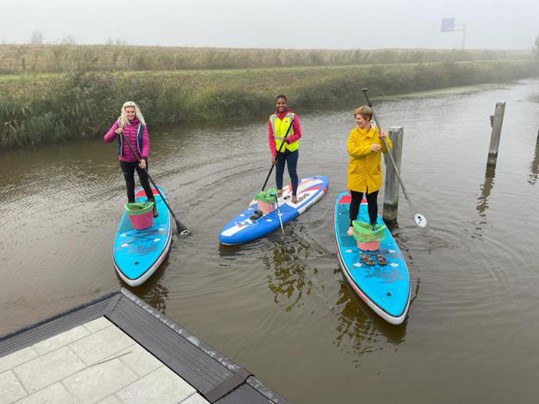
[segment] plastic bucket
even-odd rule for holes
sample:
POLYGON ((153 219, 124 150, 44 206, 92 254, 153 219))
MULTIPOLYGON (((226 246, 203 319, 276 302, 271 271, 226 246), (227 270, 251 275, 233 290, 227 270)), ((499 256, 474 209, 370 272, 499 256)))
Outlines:
POLYGON ((357 241, 357 245, 360 250, 365 251, 376 251, 379 249, 380 245, 380 241, 362 242, 357 241))
POLYGON ((269 213, 275 210, 273 204, 268 203, 264 201, 259 200, 257 201, 258 205, 258 209, 260 210, 264 213, 269 213))
POLYGON ((147 202, 145 203, 128 203, 124 205, 127 214, 131 224, 134 229, 138 230, 147 228, 153 226, 153 210, 154 202, 147 202))

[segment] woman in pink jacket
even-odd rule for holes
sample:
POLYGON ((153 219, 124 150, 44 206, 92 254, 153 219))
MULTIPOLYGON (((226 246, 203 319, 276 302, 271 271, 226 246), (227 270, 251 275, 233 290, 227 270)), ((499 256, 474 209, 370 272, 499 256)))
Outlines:
MULTIPOLYGON (((146 124, 143 116, 139 108, 134 102, 129 101, 124 103, 121 109, 121 115, 111 127, 104 137, 104 142, 112 143, 116 137, 118 140, 118 152, 121 169, 123 173, 127 188, 127 196, 129 204, 135 202, 135 185, 134 172, 136 170, 148 200, 154 202, 154 197, 150 186, 147 172, 148 166, 148 159, 150 151, 150 144, 146 124), (131 147, 135 151, 134 155, 131 149, 131 147)), ((155 204, 154 205, 154 218, 158 215, 155 204)))

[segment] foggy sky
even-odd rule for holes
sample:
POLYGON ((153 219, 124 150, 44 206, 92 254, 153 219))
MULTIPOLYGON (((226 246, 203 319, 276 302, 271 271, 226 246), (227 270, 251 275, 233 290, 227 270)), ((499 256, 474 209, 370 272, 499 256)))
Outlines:
POLYGON ((461 48, 462 32, 440 33, 441 18, 455 17, 456 24, 466 24, 466 49, 531 49, 539 32, 539 0, 405 0, 331 0, 327 1, 313 0, 275 1, 259 0, 89 0, 81 2, 74 0, 0 0, 0 43, 29 43, 33 31, 42 33, 45 43, 59 43, 71 36, 77 44, 104 44, 108 41, 124 40, 131 45, 261 48, 332 49, 419 48, 461 48))

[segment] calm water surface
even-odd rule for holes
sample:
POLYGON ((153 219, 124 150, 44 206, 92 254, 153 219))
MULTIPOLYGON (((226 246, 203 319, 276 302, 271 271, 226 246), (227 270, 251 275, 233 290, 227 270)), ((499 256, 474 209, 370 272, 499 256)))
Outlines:
MULTIPOLYGON (((298 169, 300 176, 323 174, 330 178, 330 192, 298 220, 286 226, 284 237, 279 232, 243 247, 219 247, 218 234, 222 226, 243 208, 261 187, 269 168, 264 118, 248 123, 175 128, 152 132, 152 178, 165 188, 174 209, 193 234, 187 239, 175 238, 168 259, 146 284, 131 291, 254 373, 263 382, 295 403, 359 402, 442 403, 465 402, 536 402, 539 391, 539 303, 538 261, 539 81, 527 81, 516 84, 448 93, 376 100, 377 112, 383 126, 404 126, 402 176, 413 202, 430 220, 431 230, 426 236, 417 231, 401 193, 398 227, 393 230, 409 265, 413 287, 411 308, 406 323, 397 327, 383 323, 356 297, 343 278, 334 248, 332 217, 336 195, 345 189, 347 156, 344 142, 353 122, 350 111, 300 113, 304 131, 298 169), (485 168, 491 133, 489 118, 498 100, 507 102, 497 168, 485 168)), ((112 266, 111 248, 124 201, 124 185, 115 155, 117 147, 92 139, 76 143, 0 153, 0 240, 2 292, 0 296, 0 334, 5 334, 123 286, 112 266)))

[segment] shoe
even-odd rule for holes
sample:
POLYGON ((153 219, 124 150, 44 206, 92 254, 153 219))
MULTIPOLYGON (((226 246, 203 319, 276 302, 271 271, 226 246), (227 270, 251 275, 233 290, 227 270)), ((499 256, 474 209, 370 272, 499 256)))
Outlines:
POLYGON ((299 203, 298 202, 298 200, 297 196, 293 195, 291 198, 291 202, 295 204, 299 203))
POLYGON ((387 265, 387 261, 383 255, 381 254, 377 254, 376 259, 377 257, 378 264, 383 266, 386 265, 387 265))
POLYGON ((257 220, 265 214, 263 212, 259 210, 255 210, 253 214, 254 215, 251 215, 249 219, 253 221, 257 220))
POLYGON ((375 261, 373 261, 370 255, 362 252, 361 257, 362 262, 366 264, 366 265, 373 266, 376 264, 375 261))
POLYGON ((158 217, 159 214, 157 210, 155 199, 151 200, 148 200, 148 202, 153 202, 153 216, 154 218, 158 217))
POLYGON ((283 190, 282 189, 278 189, 277 192, 277 198, 281 197, 283 193, 283 190))

